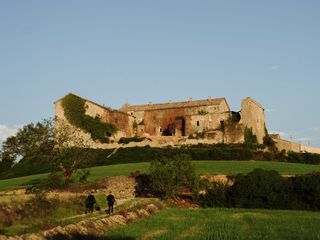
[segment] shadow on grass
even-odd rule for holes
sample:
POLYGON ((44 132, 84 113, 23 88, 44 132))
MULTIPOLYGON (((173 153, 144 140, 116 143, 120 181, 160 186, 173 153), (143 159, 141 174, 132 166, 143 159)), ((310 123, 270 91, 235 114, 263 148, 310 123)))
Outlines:
POLYGON ((111 236, 109 238, 108 236, 104 237, 102 236, 86 235, 84 236, 80 234, 74 234, 71 236, 63 234, 58 234, 47 238, 47 240, 135 240, 135 238, 133 237, 111 236))
POLYGON ((34 180, 30 180, 20 185, 23 186, 29 186, 42 184, 46 183, 47 179, 32 179, 34 180))

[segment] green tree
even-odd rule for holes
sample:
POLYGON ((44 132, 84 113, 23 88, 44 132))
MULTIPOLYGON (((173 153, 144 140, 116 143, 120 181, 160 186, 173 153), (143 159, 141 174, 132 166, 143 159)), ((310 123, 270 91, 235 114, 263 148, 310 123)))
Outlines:
POLYGON ((33 123, 28 124, 19 129, 16 135, 9 137, 3 142, 2 147, 2 159, 4 159, 8 162, 14 163, 17 159, 33 158, 31 157, 42 155, 50 155, 52 152, 54 144, 53 123, 51 119, 45 119, 35 124, 33 123))
POLYGON ((69 124, 65 121, 60 119, 55 119, 55 125, 59 124, 59 131, 55 132, 53 158, 53 160, 58 169, 62 172, 65 178, 67 184, 72 183, 74 174, 82 167, 85 167, 86 163, 89 159, 89 153, 87 150, 89 147, 89 145, 85 139, 81 134, 81 130, 69 124))
POLYGON ((0 172, 4 172, 10 170, 12 167, 14 163, 14 159, 6 152, 2 152, 0 149, 0 172))
POLYGON ((153 189, 158 192, 159 192, 162 198, 169 198, 177 195, 182 192, 195 192, 197 185, 197 177, 194 171, 194 168, 191 163, 190 156, 185 154, 181 154, 171 158, 163 157, 159 160, 155 160, 151 162, 150 167, 150 177, 152 184, 153 189))

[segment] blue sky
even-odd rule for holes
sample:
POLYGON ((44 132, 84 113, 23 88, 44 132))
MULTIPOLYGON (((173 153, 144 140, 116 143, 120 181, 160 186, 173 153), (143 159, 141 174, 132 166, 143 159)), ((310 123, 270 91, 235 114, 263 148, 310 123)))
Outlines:
POLYGON ((191 97, 195 99, 204 99, 208 97, 226 97, 232 109, 238 111, 243 98, 251 96, 266 108, 267 124, 269 131, 280 131, 283 138, 320 147, 320 113, 318 105, 320 101, 320 1, 312 0, 265 0, 240 1, 234 0, 184 1, 139 1, 123 0, 83 1, 79 0, 55 1, 36 1, 0 0, 0 141, 9 135, 14 133, 19 126, 53 116, 54 112, 53 102, 69 92, 73 93, 113 108, 118 108, 127 101, 132 104, 141 104, 149 102, 183 101, 191 97))

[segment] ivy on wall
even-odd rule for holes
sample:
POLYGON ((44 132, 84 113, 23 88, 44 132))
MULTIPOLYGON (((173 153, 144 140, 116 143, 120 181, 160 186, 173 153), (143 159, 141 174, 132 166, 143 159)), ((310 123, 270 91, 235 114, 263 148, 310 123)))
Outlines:
POLYGON ((253 134, 252 128, 245 127, 244 132, 244 140, 245 146, 246 144, 249 148, 253 148, 258 143, 257 138, 255 134, 253 134))
POLYGON ((62 100, 62 106, 64 110, 64 114, 69 123, 83 130, 88 133, 90 133, 93 140, 97 140, 103 143, 109 143, 109 137, 116 132, 115 126, 109 123, 105 123, 101 122, 101 120, 99 116, 93 117, 85 114, 86 108, 85 104, 85 100, 77 96, 72 94, 67 94, 62 100))

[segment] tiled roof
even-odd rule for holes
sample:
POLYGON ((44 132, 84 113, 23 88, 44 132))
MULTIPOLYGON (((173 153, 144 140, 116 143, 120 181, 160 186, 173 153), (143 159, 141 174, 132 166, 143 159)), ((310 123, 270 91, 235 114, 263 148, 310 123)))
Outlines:
POLYGON ((227 105, 228 105, 225 98, 214 98, 216 99, 197 100, 193 100, 182 102, 171 102, 156 104, 133 105, 128 105, 124 106, 121 110, 126 112, 131 111, 138 111, 157 110, 166 109, 177 108, 181 108, 196 107, 205 106, 220 105, 222 101, 225 101, 227 105))

